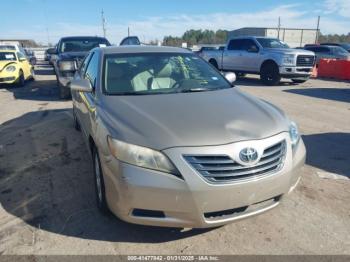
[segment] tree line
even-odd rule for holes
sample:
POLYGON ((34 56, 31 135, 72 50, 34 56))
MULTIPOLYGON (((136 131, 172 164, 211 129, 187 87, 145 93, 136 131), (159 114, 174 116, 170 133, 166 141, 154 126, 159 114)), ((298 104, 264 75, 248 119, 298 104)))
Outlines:
MULTIPOLYGON (((227 42, 228 34, 228 30, 219 30, 215 31, 211 30, 192 30, 194 29, 186 31, 181 37, 175 37, 170 35, 164 37, 163 41, 163 45, 172 46, 181 46, 185 42, 190 46, 198 44, 224 44, 227 42)), ((350 43, 350 32, 347 34, 341 34, 343 35, 335 34, 324 34, 320 33, 319 38, 319 43, 328 42, 342 43, 343 42, 350 43)))

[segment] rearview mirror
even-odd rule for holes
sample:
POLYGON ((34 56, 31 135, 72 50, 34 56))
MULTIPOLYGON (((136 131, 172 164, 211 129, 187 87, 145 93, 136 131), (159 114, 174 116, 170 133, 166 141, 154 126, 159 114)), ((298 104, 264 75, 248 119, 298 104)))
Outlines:
POLYGON ((56 54, 57 54, 56 48, 49 48, 48 50, 47 48, 47 53, 51 55, 56 54))
POLYGON ((81 79, 77 80, 73 80, 70 82, 70 86, 71 90, 83 92, 92 92, 93 90, 90 81, 86 79, 81 79))
POLYGON ((224 74, 225 77, 227 81, 229 81, 232 85, 236 80, 236 74, 232 72, 228 72, 224 74))

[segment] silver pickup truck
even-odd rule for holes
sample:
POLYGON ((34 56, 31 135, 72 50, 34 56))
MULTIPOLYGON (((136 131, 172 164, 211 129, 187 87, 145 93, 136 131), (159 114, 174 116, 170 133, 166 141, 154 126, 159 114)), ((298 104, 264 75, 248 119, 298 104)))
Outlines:
POLYGON ((239 77, 247 73, 254 74, 259 74, 263 82, 268 85, 277 85, 280 81, 282 77, 291 79, 294 83, 302 83, 308 80, 312 72, 315 61, 315 55, 313 52, 300 49, 293 49, 283 42, 278 39, 262 37, 239 37, 230 39, 223 50, 212 50, 202 52, 201 56, 219 70, 226 71, 234 71, 239 77))

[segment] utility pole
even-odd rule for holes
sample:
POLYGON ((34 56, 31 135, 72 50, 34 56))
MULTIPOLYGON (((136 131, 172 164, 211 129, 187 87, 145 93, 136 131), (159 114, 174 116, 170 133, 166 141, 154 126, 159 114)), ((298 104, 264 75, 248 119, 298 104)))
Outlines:
POLYGON ((278 17, 278 39, 280 39, 280 33, 281 23, 281 19, 282 18, 278 17))
POLYGON ((317 25, 316 36, 315 40, 315 44, 318 44, 319 40, 319 34, 320 28, 319 30, 320 24, 320 16, 318 16, 317 25))
POLYGON ((104 16, 104 12, 103 8, 101 14, 102 22, 103 36, 106 37, 106 21, 104 16))
POLYGON ((130 35, 130 28, 128 26, 128 38, 130 35))

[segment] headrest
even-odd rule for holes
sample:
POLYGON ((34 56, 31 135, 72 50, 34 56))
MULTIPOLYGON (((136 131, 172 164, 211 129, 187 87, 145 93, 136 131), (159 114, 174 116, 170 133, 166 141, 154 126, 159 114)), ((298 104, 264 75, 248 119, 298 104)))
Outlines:
POLYGON ((155 74, 155 77, 158 78, 170 78, 172 75, 172 68, 171 64, 167 63, 164 67, 160 69, 158 73, 155 74))
POLYGON ((124 76, 126 74, 128 65, 125 63, 123 64, 110 62, 109 64, 108 62, 108 77, 111 78, 120 78, 124 76))

